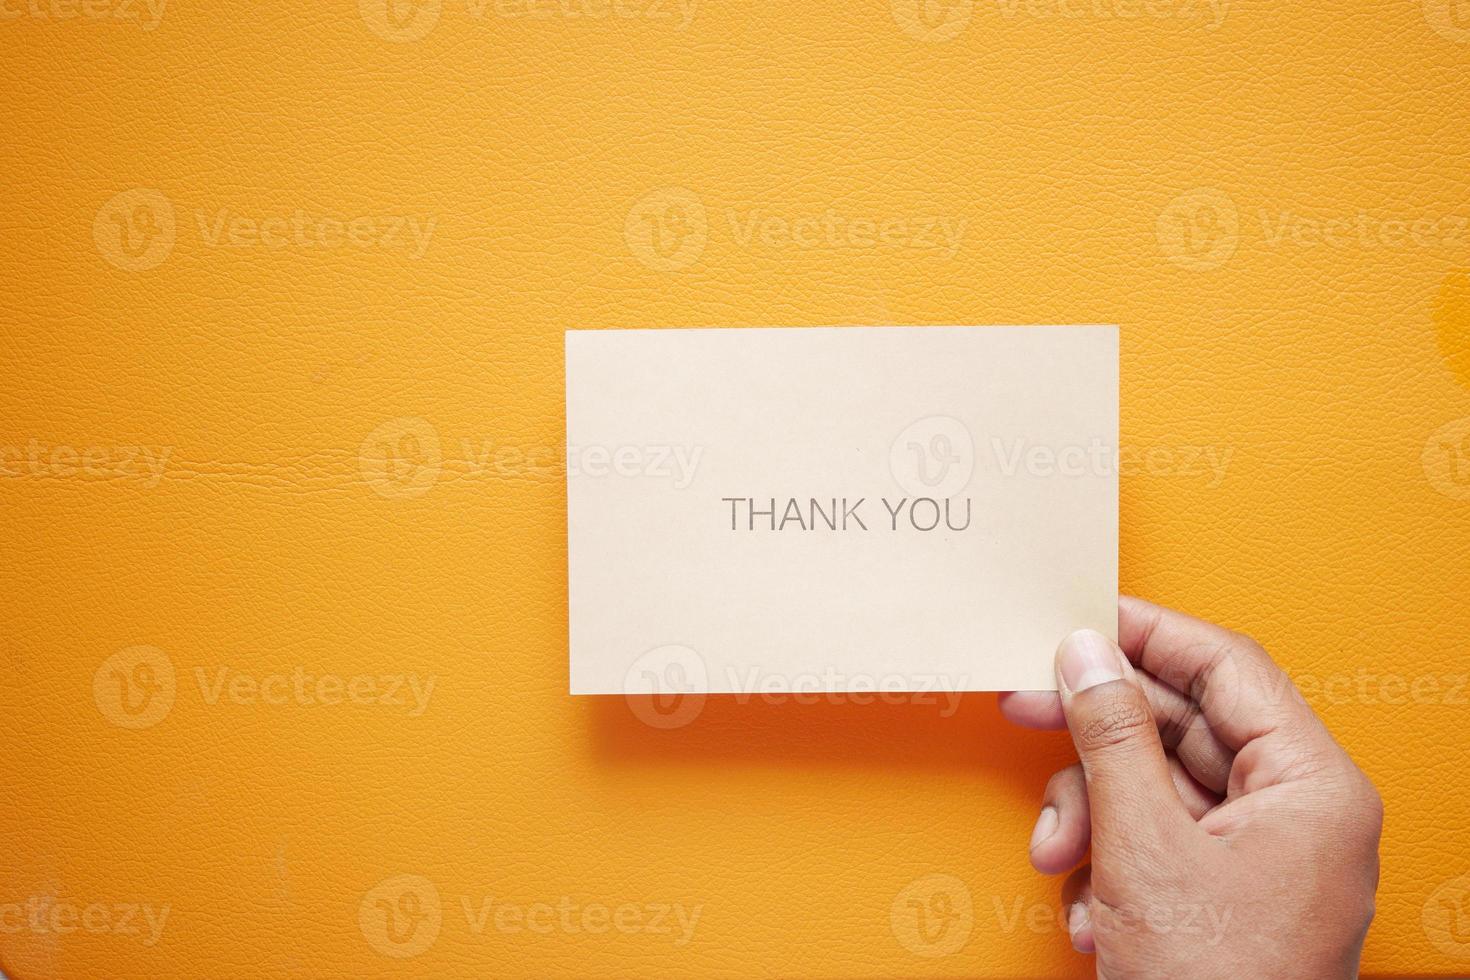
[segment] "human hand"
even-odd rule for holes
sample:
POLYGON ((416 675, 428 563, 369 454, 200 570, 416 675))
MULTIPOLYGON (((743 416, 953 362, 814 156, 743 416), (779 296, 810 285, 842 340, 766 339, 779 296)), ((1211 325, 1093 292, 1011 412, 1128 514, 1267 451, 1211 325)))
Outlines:
POLYGON ((1354 978, 1374 905, 1383 809, 1379 795, 1264 650, 1248 637, 1126 595, 1119 600, 1119 645, 1091 630, 1064 639, 1055 661, 1060 691, 1001 694, 1002 713, 1029 728, 1069 729, 1080 761, 1051 777, 1029 848, 1032 865, 1051 875, 1073 868, 1092 846, 1092 862, 1073 871, 1062 888, 1073 946, 1095 954, 1098 977, 1354 978))

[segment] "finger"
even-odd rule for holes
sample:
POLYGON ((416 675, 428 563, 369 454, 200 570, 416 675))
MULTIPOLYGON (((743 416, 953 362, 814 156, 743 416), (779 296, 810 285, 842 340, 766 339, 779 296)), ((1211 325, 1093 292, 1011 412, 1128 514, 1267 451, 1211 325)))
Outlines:
POLYGON ((1227 749, 1237 752, 1254 739, 1314 716, 1291 682, 1258 644, 1236 632, 1130 596, 1119 596, 1119 642, 1130 661, 1197 704, 1207 724, 1227 749))
MULTIPOLYGON (((1194 777, 1212 790, 1222 792, 1227 786, 1234 754, 1210 728, 1203 718, 1197 705, 1185 695, 1143 671, 1139 673, 1165 749, 1172 749, 1189 768, 1194 777)), ((1023 727, 1042 730, 1063 730, 1066 726, 1059 695, 1054 692, 1023 691, 1000 693, 998 703, 1002 714, 1010 721, 1023 727)))
POLYGON ((1044 730, 1061 730, 1065 728, 1065 719, 1062 712, 1059 694, 1049 691, 1001 692, 998 697, 998 704, 1002 714, 1010 721, 1025 728, 1044 730))
MULTIPOLYGON (((1085 778, 1080 763, 1075 763, 1053 774, 1044 791, 1041 810, 1034 826, 1029 846, 1029 857, 1034 868, 1045 874, 1058 874, 1074 867, 1083 858, 1091 844, 1091 820, 1085 778)), ((1190 816, 1198 821, 1221 803, 1223 798, 1198 782, 1177 757, 1169 756, 1167 760, 1171 782, 1190 816)))
POLYGON ((1080 764, 1074 764, 1055 773, 1048 783, 1043 796, 1043 805, 1034 827, 1029 849, 1031 864, 1043 874, 1057 874, 1076 866, 1090 846, 1091 824, 1086 785, 1080 764))
POLYGON ((1187 766, 1177 756, 1168 756, 1168 761, 1170 776, 1176 791, 1190 816, 1197 821, 1201 819, 1223 801, 1223 796, 1204 785, 1192 775, 1187 766))
POLYGON ((1139 675, 1160 733, 1161 740, 1166 750, 1172 751, 1198 781, 1215 792, 1224 792, 1227 786, 1235 754, 1227 747, 1204 719, 1199 706, 1188 697, 1144 671, 1140 671, 1139 675))
POLYGON ((1093 895, 1091 880, 1091 865, 1085 865, 1072 873, 1064 883, 1062 891, 1062 902, 1068 930, 1073 947, 1079 952, 1090 954, 1095 952, 1095 939, 1091 921, 1091 910, 1093 895))
MULTIPOLYGON (((1200 782, 1217 792, 1225 792, 1235 756, 1200 714, 1200 705, 1144 671, 1138 672, 1164 748, 1172 749, 1200 782)), ((996 701, 1009 723, 1044 732, 1059 732, 1067 726, 1067 719, 1061 711, 1061 695, 1053 691, 1006 691, 996 701)))
POLYGON ((1140 851, 1155 852, 1183 831, 1183 825, 1193 826, 1172 783, 1163 748, 1144 690, 1134 669, 1112 641, 1094 630, 1081 630, 1065 638, 1058 651, 1056 669, 1063 710, 1085 775, 1092 819, 1094 851, 1101 857, 1110 856, 1127 863, 1140 851))

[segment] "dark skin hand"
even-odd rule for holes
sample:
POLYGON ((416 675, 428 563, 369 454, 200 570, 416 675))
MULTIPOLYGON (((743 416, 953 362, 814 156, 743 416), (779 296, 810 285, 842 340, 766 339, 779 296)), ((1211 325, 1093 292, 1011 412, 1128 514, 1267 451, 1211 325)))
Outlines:
POLYGON ((1374 910, 1383 809, 1378 793, 1259 644, 1241 634, 1135 598, 1119 597, 1119 644, 1091 630, 1064 639, 1057 655, 1058 691, 1001 694, 1001 711, 1025 728, 1069 729, 1080 761, 1051 777, 1030 846, 1031 863, 1044 874, 1070 873, 1061 891, 1073 944, 1079 951, 1096 954, 1097 977, 1341 978, 1357 976, 1362 944, 1374 910), (1091 847, 1091 863, 1077 867, 1091 847))

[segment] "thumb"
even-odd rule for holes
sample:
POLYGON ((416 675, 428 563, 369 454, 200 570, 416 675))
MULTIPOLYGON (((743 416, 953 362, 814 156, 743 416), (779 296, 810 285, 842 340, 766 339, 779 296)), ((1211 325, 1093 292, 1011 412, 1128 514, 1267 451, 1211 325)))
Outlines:
POLYGON ((1056 670, 1063 711, 1085 775, 1092 821, 1093 847, 1099 863, 1107 862, 1110 854, 1121 857, 1155 849, 1189 819, 1171 779, 1155 720, 1138 676, 1118 646, 1098 631, 1082 630, 1067 636, 1057 651, 1056 670))

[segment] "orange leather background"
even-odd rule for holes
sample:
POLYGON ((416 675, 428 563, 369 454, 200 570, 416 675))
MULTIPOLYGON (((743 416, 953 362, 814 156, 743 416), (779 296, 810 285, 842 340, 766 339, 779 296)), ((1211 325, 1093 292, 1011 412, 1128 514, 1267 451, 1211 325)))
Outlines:
POLYGON ((1122 325, 1122 587, 1253 633, 1271 649, 1384 792, 1388 810, 1379 914, 1365 953, 1368 973, 1445 975, 1470 970, 1466 645, 1470 629, 1470 14, 1450 0, 1331 3, 1086 0, 809 4, 652 0, 428 0, 146 4, 141 0, 4 0, 0 21, 5 103, 0 191, 0 529, 2 533, 0 961, 12 977, 674 975, 977 976, 1084 975, 1055 916, 1056 885, 1028 868, 1025 847, 1046 777, 1071 756, 1065 737, 1022 734, 1000 723, 990 695, 944 704, 708 704, 685 728, 647 726, 620 700, 567 697, 561 332, 568 327, 1113 321, 1122 325), (406 686, 382 703, 395 676, 435 684, 420 712, 406 686))

